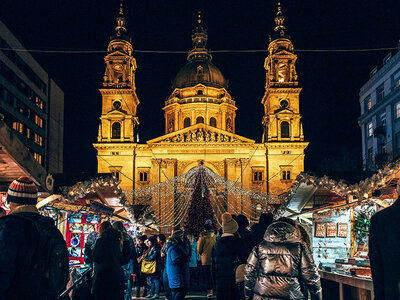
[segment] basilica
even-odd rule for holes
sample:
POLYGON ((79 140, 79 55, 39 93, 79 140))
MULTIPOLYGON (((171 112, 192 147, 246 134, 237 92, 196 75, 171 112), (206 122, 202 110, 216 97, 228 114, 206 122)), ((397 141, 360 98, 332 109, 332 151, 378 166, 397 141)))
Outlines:
MULTIPOLYGON (((114 173, 120 182, 120 187, 125 191, 132 191, 148 186, 157 184, 185 173, 202 164, 217 175, 246 189, 275 196, 283 195, 291 186, 295 178, 304 168, 304 151, 308 144, 304 139, 299 106, 299 96, 301 89, 298 85, 294 47, 286 31, 282 10, 279 5, 275 20, 276 26, 271 36, 264 64, 266 75, 265 93, 261 101, 264 108, 264 115, 261 121, 263 132, 259 142, 236 134, 235 118, 237 109, 234 99, 228 90, 228 81, 215 64, 207 45, 208 35, 200 16, 192 33, 192 47, 187 56, 187 63, 182 67, 173 80, 172 90, 164 105, 165 134, 143 143, 138 143, 136 138, 139 119, 137 108, 140 103, 136 91, 135 77, 137 66, 122 6, 116 19, 117 25, 107 49, 104 79, 100 92, 102 96, 102 109, 97 142, 93 146, 97 151, 98 173, 114 173)), ((253 220, 256 216, 255 208, 264 209, 267 202, 258 200, 251 205, 240 203, 228 194, 226 210, 244 213, 253 220)), ((167 206, 162 212, 158 210, 158 222, 162 223, 163 216, 170 213, 167 206)), ((134 204, 139 200, 132 197, 129 201, 134 204)), ((161 206, 152 208, 161 210, 161 206)))

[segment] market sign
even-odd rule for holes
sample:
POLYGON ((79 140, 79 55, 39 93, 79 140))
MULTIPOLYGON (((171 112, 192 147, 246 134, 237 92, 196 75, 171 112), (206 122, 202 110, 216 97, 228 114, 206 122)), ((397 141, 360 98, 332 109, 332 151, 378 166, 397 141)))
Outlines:
POLYGON ((337 226, 337 237, 342 237, 346 238, 348 233, 348 223, 338 223, 337 226))
POLYGON ((325 237, 326 235, 326 224, 322 223, 316 223, 315 228, 315 237, 325 237))
POLYGON ((337 228, 336 223, 327 223, 327 229, 326 236, 329 237, 336 237, 337 232, 337 228))

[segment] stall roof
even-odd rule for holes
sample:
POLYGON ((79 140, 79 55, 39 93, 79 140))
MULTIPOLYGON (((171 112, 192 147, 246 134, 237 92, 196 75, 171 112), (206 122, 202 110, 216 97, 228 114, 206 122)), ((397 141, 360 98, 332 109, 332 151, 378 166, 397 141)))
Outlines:
POLYGON ((84 210, 89 212, 118 217, 123 219, 129 221, 129 217, 123 202, 125 197, 118 185, 117 181, 113 178, 111 174, 85 173, 65 173, 61 174, 53 174, 54 186, 54 194, 45 199, 42 199, 39 203, 39 207, 48 206, 69 211, 80 211, 84 210))
POLYGON ((6 191, 10 183, 17 178, 21 176, 28 176, 38 185, 40 190, 47 191, 46 182, 47 173, 44 167, 38 163, 28 149, 20 140, 16 133, 2 120, 0 114, 0 191, 6 191))

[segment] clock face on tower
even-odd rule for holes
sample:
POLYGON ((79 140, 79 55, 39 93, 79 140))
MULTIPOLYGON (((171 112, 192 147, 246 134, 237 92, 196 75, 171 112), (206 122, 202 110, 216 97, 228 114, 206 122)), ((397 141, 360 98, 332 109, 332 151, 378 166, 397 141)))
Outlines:
POLYGON ((280 101, 280 104, 281 108, 287 108, 289 106, 289 102, 285 99, 284 99, 280 101))
POLYGON ((120 109, 121 107, 121 102, 117 100, 113 102, 113 108, 116 109, 120 109))

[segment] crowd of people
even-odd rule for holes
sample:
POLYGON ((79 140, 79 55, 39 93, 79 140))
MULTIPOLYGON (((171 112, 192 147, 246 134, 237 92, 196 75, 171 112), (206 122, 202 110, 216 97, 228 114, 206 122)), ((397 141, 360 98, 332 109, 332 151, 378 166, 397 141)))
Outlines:
MULTIPOLYGON (((91 266, 91 275, 87 281, 73 291, 72 299, 119 300, 144 297, 152 299, 159 299, 161 290, 167 299, 174 300, 184 299, 189 289, 194 287, 204 291, 204 296, 220 299, 253 299, 257 300, 274 298, 285 299, 320 299, 320 288, 318 272, 309 250, 309 238, 306 231, 292 220, 284 218, 274 221, 272 214, 262 214, 258 223, 250 227, 248 219, 243 215, 235 216, 225 212, 221 217, 222 227, 216 231, 210 219, 204 223, 204 229, 198 237, 186 233, 184 228, 175 228, 168 239, 162 234, 149 236, 143 235, 133 238, 127 232, 122 222, 102 222, 98 232, 90 233, 85 246, 85 262, 91 266)), ((7 198, 11 208, 11 213, 0 218, 0 274, 2 281, 0 288, 0 299, 20 299, 53 300, 64 291, 69 278, 68 261, 69 257, 63 236, 56 228, 52 219, 40 215, 36 208, 37 198, 37 189, 33 182, 26 178, 19 178, 10 185, 7 198)))

